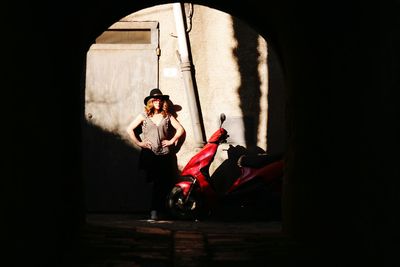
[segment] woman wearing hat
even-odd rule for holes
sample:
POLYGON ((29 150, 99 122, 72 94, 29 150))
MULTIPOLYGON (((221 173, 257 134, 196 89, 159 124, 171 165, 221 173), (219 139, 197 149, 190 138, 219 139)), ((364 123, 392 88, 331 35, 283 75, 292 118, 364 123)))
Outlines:
POLYGON ((173 148, 185 131, 183 127, 174 116, 170 115, 169 96, 164 94, 157 88, 151 90, 149 96, 145 97, 144 102, 145 105, 144 112, 139 114, 129 125, 127 129, 127 133, 132 141, 141 148, 141 152, 139 162, 139 168, 146 172, 146 180, 153 183, 153 190, 151 204, 151 220, 157 220, 159 211, 164 213, 166 197, 169 191, 172 186, 177 173, 177 169, 176 156, 173 148), (142 135, 137 134, 137 129, 141 129, 142 135))

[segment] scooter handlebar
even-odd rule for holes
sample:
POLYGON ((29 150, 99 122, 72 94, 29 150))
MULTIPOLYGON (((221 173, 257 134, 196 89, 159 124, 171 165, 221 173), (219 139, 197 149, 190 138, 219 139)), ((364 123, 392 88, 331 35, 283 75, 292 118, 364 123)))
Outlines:
POLYGON ((230 136, 227 134, 226 135, 225 134, 221 140, 221 143, 226 143, 227 142, 227 138, 230 136))
POLYGON ((210 138, 208 142, 211 143, 221 143, 225 142, 229 135, 228 135, 226 130, 223 128, 221 128, 215 132, 210 138))

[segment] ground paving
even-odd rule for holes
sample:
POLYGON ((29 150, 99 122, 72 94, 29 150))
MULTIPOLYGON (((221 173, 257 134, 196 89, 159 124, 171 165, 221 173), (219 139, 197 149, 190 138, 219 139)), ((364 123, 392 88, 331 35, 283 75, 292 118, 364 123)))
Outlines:
POLYGON ((161 220, 155 221, 147 220, 146 215, 130 214, 88 214, 87 222, 82 231, 82 236, 78 251, 79 255, 73 265, 77 267, 120 267, 153 266, 157 267, 194 266, 220 267, 249 266, 295 266, 297 262, 294 251, 298 251, 295 244, 283 234, 281 222, 277 221, 230 221, 216 220, 194 221, 161 220))

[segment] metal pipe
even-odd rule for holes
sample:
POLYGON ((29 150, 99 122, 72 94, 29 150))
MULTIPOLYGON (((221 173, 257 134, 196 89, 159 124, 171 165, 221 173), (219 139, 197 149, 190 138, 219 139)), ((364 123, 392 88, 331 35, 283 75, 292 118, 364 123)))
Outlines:
POLYGON ((193 82, 192 77, 192 64, 190 61, 188 49, 187 38, 183 18, 183 14, 182 10, 181 3, 173 3, 173 9, 176 26, 179 53, 180 65, 181 70, 183 79, 184 80, 185 90, 189 108, 192 124, 194 139, 197 146, 200 147, 204 146, 205 140, 201 126, 200 121, 200 114, 198 104, 196 100, 196 96, 193 82))

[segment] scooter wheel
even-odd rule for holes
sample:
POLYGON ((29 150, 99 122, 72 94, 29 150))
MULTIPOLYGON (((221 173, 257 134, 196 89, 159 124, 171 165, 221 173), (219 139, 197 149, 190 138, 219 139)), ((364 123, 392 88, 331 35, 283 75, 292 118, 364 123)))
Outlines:
POLYGON ((185 203, 185 197, 182 190, 179 186, 174 186, 169 194, 167 198, 167 207, 170 212, 172 217, 183 220, 194 220, 199 218, 202 205, 201 198, 197 196, 193 191, 189 196, 185 203))

